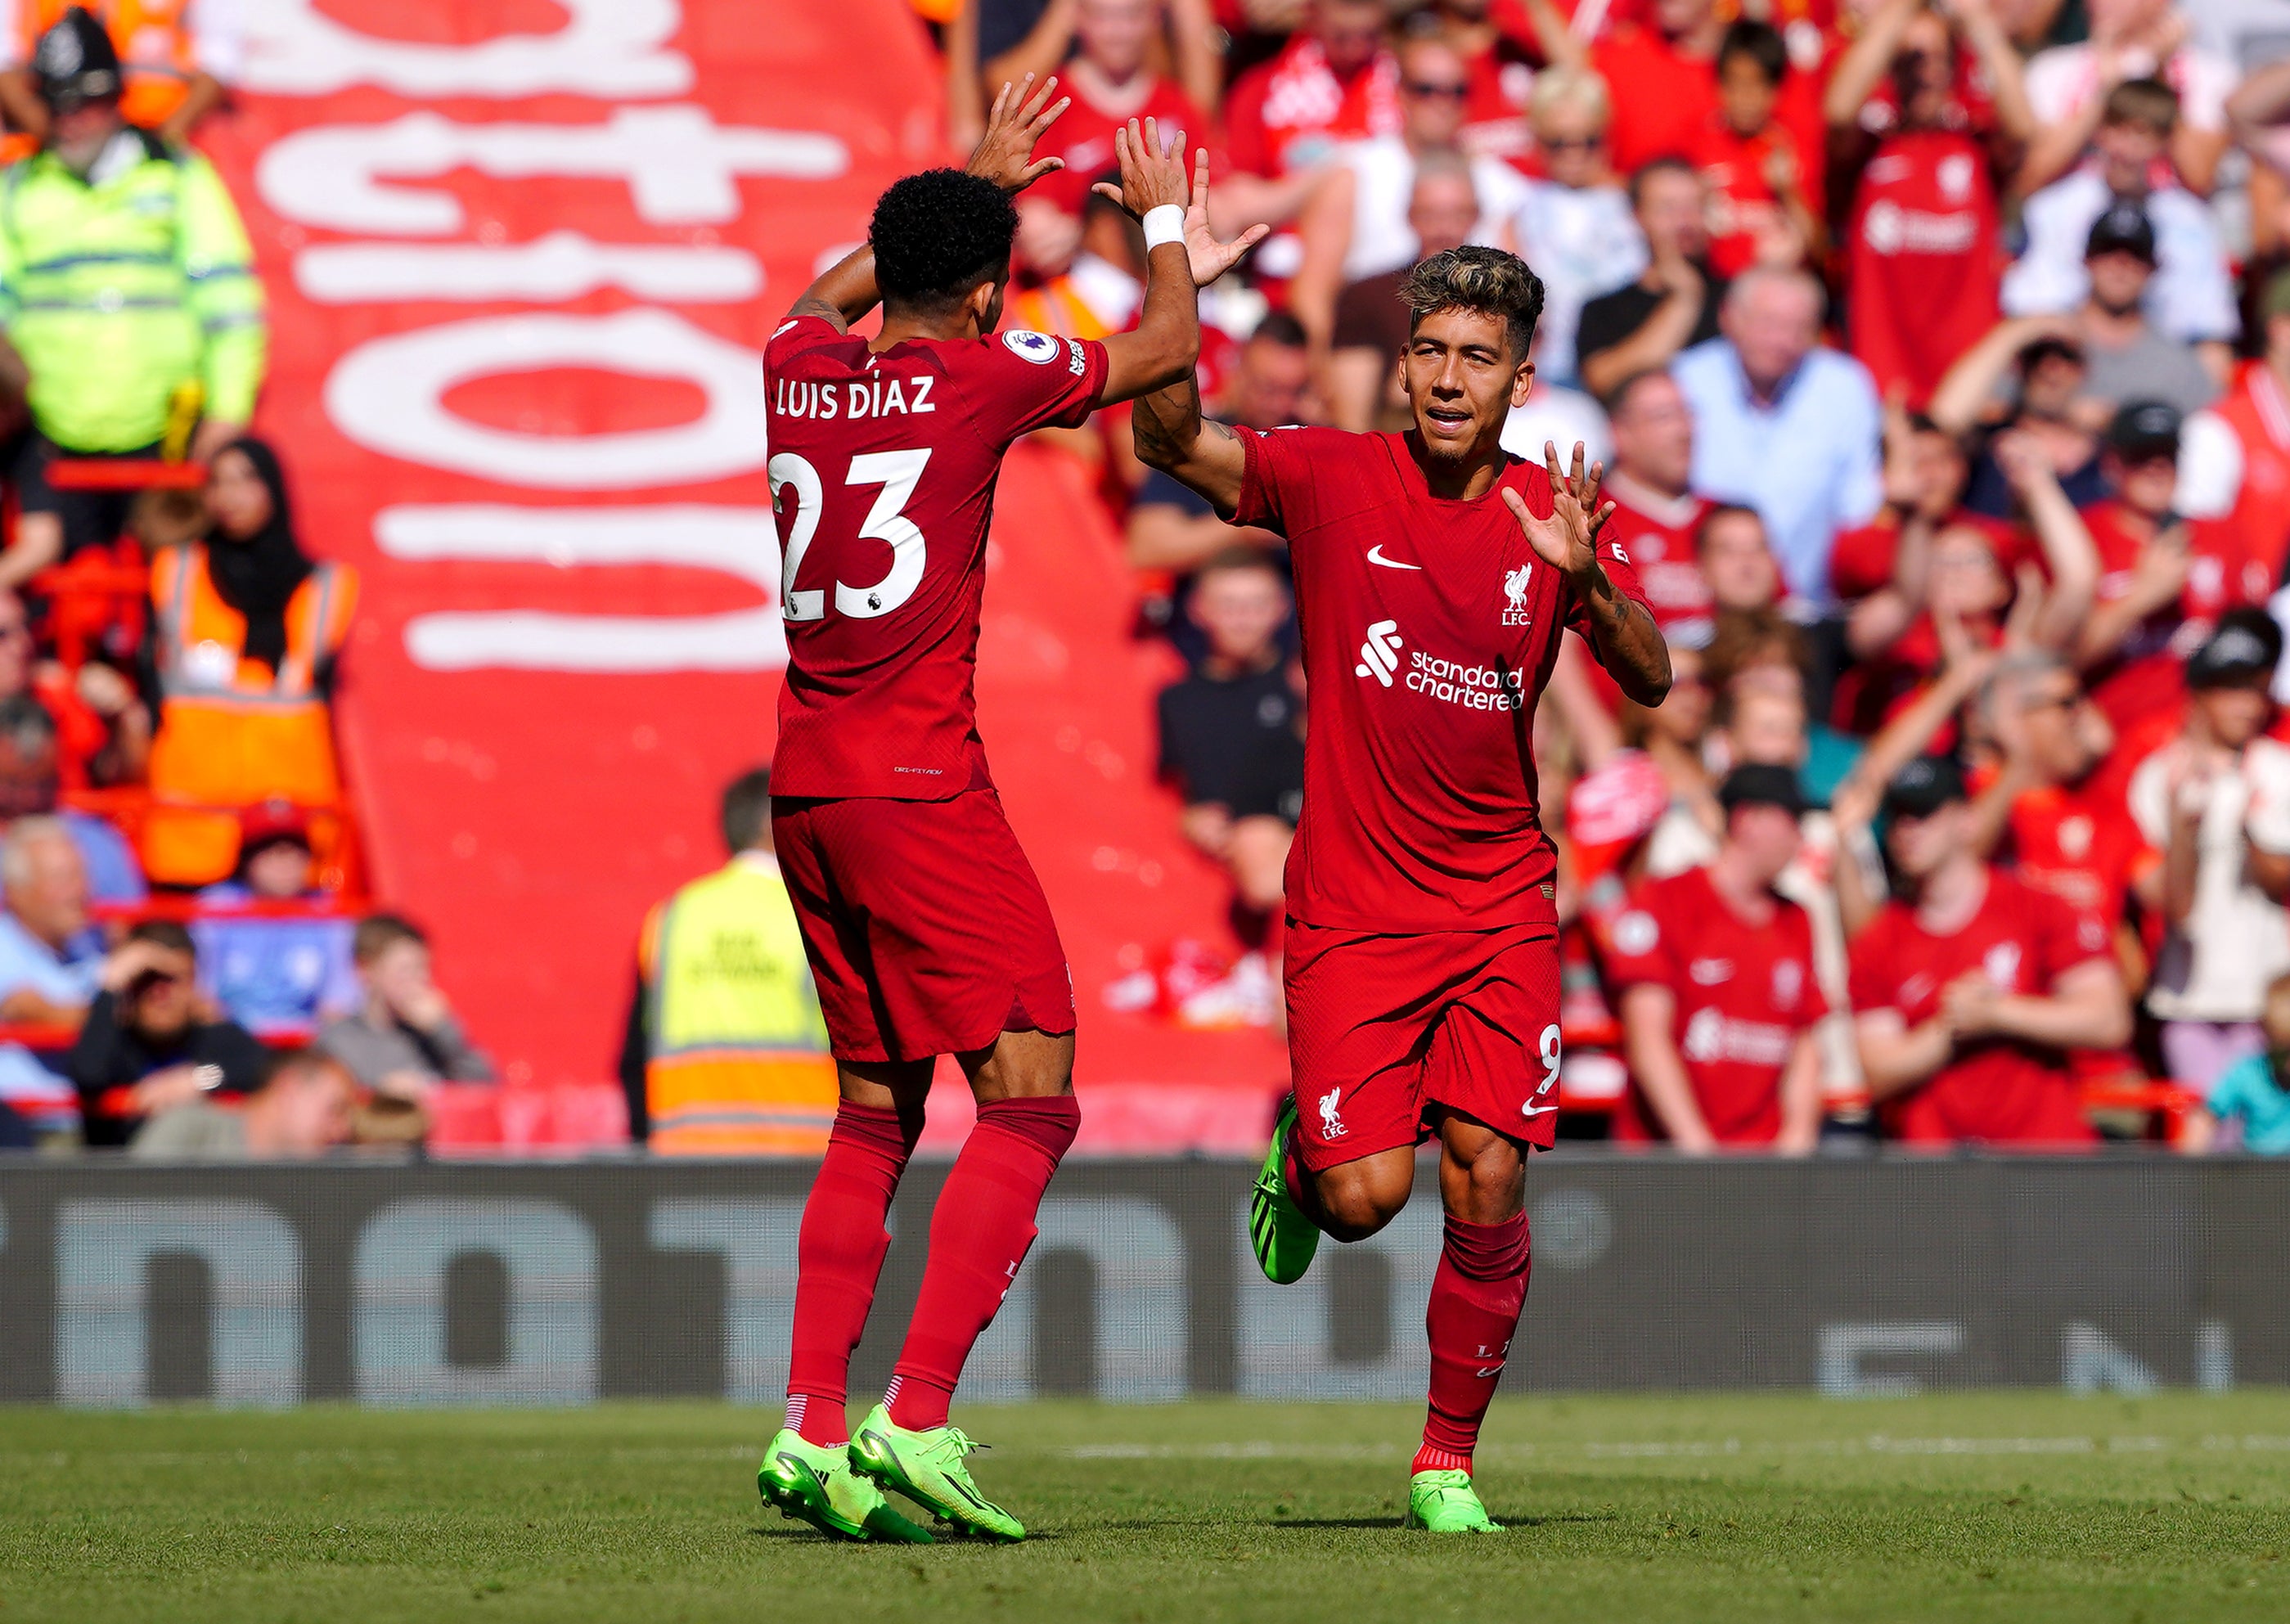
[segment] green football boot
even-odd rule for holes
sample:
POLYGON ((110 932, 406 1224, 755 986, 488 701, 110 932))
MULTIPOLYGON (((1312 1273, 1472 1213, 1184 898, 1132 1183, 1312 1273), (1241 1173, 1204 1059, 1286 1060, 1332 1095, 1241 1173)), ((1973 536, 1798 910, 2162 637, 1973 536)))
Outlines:
POLYGON ((1441 1533, 1489 1533, 1503 1532, 1502 1526, 1491 1520, 1467 1472, 1449 1469, 1420 1471, 1411 1477, 1407 1527, 1441 1533))
POLYGON ((787 1517, 806 1523, 832 1539, 895 1543, 933 1543, 933 1535, 893 1508, 875 1483, 852 1470, 846 1446, 812 1444, 790 1429, 782 1429, 773 1440, 757 1476, 759 1493, 787 1517))
POLYGON ((981 1495, 964 1462, 964 1457, 980 1446, 951 1425, 914 1431, 894 1426, 879 1403, 861 1423, 850 1448, 851 1467, 885 1489, 894 1490, 964 1532, 998 1541, 1014 1542, 1024 1540, 1027 1532, 1018 1519, 981 1495))
POLYGON ((1288 1140, 1299 1117, 1293 1092, 1283 1100, 1269 1150, 1253 1189, 1248 1217, 1253 1252, 1264 1276, 1275 1284, 1292 1284, 1304 1276, 1316 1254, 1321 1231, 1298 1205, 1289 1191, 1283 1167, 1288 1140))

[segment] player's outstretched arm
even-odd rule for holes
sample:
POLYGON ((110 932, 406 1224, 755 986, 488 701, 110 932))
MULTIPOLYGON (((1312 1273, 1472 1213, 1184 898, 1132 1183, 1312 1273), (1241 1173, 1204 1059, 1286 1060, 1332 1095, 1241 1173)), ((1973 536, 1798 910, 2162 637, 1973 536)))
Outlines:
MULTIPOLYGON (((1166 387, 1139 396, 1133 419, 1136 451, 1144 462, 1168 473, 1209 500, 1223 517, 1230 517, 1238 502, 1245 463, 1242 444, 1230 428, 1203 418, 1196 376, 1189 365, 1183 375, 1166 387)), ((1189 268, 1195 287, 1206 286, 1221 276, 1269 232, 1269 226, 1254 225, 1231 243, 1218 243, 1210 228, 1207 154, 1205 149, 1196 151, 1191 191, 1183 223, 1189 268)), ((1097 189, 1115 197, 1114 189, 1101 185, 1097 189)))
POLYGON ((1534 517, 1516 489, 1505 486, 1502 494, 1539 558, 1564 572, 1586 616, 1597 658, 1629 698, 1645 707, 1659 706, 1672 685, 1668 649, 1648 609, 1616 588, 1596 551, 1598 532, 1614 510, 1613 502, 1598 500, 1604 465, 1594 463, 1585 476, 1583 446, 1576 442, 1570 472, 1561 470, 1555 444, 1546 441, 1546 468, 1553 492, 1555 512, 1548 518, 1534 517))
POLYGON ((1183 132, 1173 132, 1165 140, 1150 117, 1141 129, 1135 119, 1116 135, 1117 151, 1122 161, 1122 184, 1098 183, 1093 189, 1117 204, 1141 222, 1151 210, 1176 204, 1176 220, 1149 230, 1148 275, 1142 316, 1136 330, 1105 340, 1110 365, 1101 400, 1109 404, 1172 386, 1191 372, 1199 347, 1197 290, 1222 277, 1269 229, 1253 226, 1229 244, 1217 241, 1208 224, 1208 160, 1205 148, 1195 152, 1189 189, 1184 182, 1183 132), (1173 257, 1164 251, 1173 243, 1185 249, 1181 270, 1172 275, 1173 257), (1177 188, 1173 197, 1167 188, 1173 178, 1177 188))
MULTIPOLYGON (((985 132, 965 168, 967 173, 991 180, 1013 196, 1044 175, 1063 167, 1061 158, 1032 159, 1032 150, 1043 134, 1070 104, 1070 97, 1051 100, 1058 82, 1053 76, 1035 91, 1030 73, 1016 84, 1004 84, 989 116, 985 132)), ((869 313, 879 300, 872 246, 862 245, 817 277, 789 311, 790 316, 817 316, 845 331, 869 313)))

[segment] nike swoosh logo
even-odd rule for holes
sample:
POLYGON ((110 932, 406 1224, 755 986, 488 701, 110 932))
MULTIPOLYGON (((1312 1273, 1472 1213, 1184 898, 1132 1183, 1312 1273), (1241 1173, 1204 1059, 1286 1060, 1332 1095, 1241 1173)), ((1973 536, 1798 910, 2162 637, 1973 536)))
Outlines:
POLYGON ((1421 571, 1424 566, 1392 560, 1383 556, 1380 544, 1371 549, 1366 556, 1369 562, 1384 567, 1404 570, 1421 571))
POLYGON ((1554 1106, 1543 1106, 1528 1105, 1521 1107, 1523 1115, 1530 1118, 1557 1109, 1554 1106))

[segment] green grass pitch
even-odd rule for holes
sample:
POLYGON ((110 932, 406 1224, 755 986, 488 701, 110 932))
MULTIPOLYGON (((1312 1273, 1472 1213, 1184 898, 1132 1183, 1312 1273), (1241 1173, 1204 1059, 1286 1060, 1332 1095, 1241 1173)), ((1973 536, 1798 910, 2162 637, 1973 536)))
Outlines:
POLYGON ((1413 1407, 1205 1404, 1138 1408, 1058 1403, 957 1414, 995 1449, 973 1459, 981 1484, 1036 1531, 1021 1548, 832 1546, 760 1506, 752 1473, 775 1414, 709 1405, 613 1405, 577 1412, 161 1412, 128 1415, 0 1410, 0 1624, 39 1620, 2165 1620, 2290 1619, 2290 1392, 2118 1398, 2022 1392, 1845 1403, 1799 1396, 1526 1398, 1499 1402, 1480 1454, 1480 1484, 1507 1535, 1439 1541, 1400 1529, 1413 1407))

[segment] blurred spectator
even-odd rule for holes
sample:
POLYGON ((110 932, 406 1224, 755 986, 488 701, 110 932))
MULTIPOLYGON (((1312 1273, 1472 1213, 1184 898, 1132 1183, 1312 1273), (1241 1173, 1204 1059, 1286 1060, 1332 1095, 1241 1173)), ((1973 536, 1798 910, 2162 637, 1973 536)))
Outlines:
POLYGON ((2290 268, 2277 270, 2267 279, 2259 299, 2259 358, 2241 364, 2227 396, 2189 419, 2184 426, 2176 508, 2191 517, 2219 519, 2233 552, 2278 569, 2290 528, 2290 268))
POLYGON ((358 576, 348 565, 311 562, 300 546, 277 456, 264 442, 248 436, 230 443, 211 463, 206 500, 214 528, 212 538, 162 554, 151 564, 156 684, 164 698, 148 771, 153 802, 143 831, 144 866, 153 881, 177 885, 213 883, 236 868, 239 808, 277 798, 310 810, 335 806, 341 797, 327 700, 355 608, 358 576))
POLYGON ((2053 316, 2006 320, 1953 364, 1929 403, 1929 419, 1942 435, 1966 436, 1978 445, 1963 496, 1965 508, 1993 519, 2010 519, 2017 509, 2009 478, 1991 450, 2009 435, 2036 446, 2074 504, 2081 508, 2102 498, 2109 489, 2100 465, 2100 432, 2112 418, 2113 404, 2086 394, 2090 372, 2075 318, 2053 316))
MULTIPOLYGON (((1006 60, 989 71, 989 100, 1005 80, 1014 83, 1028 70, 1059 76, 1060 92, 1072 102, 1035 147, 1036 158, 1059 157, 1065 167, 1037 179, 1021 196, 1030 204, 1053 206, 1077 226, 1093 183, 1115 169, 1114 133, 1131 118, 1156 118, 1165 140, 1182 131, 1189 148, 1212 145, 1213 130, 1199 100, 1154 68, 1155 47, 1164 18, 1164 0, 1055 0, 1041 9, 1035 32, 1042 48, 1036 52, 1030 41, 1015 54, 1038 56, 1022 66, 1006 60)), ((983 0, 981 21, 1020 3, 1026 0, 983 0)))
POLYGON ((0 377, 25 388, 35 432, 25 437, 12 470, 20 513, 15 541, 0 558, 0 587, 14 588, 85 547, 111 545, 122 532, 133 492, 57 492, 44 472, 56 456, 153 458, 196 416, 192 454, 207 457, 244 429, 262 378, 267 342, 261 290, 241 220, 213 166, 199 154, 170 148, 121 118, 119 60, 101 27, 76 9, 51 28, 33 62, 52 119, 42 149, 9 172, 11 208, 0 212, 0 316, 12 353, 0 356, 0 377))
POLYGON ((2143 843, 2119 794, 2093 781, 2095 771, 2114 748, 2115 734, 2068 662, 2054 654, 2026 651, 2007 655, 1990 676, 1979 696, 1980 720, 1998 759, 1974 805, 1973 844, 1982 856, 1999 854, 2016 875, 2105 921, 2122 922, 2143 843))
MULTIPOLYGON (((1326 364, 1328 401, 1332 424, 1352 433, 1378 429, 1404 433, 1413 418, 1398 387, 1397 363, 1409 334, 1410 313, 1399 296, 1400 286, 1412 268, 1412 263, 1350 284, 1339 292, 1334 308, 1331 353, 1326 364)), ((1432 152, 1418 161, 1406 221, 1422 256, 1440 252, 1467 242, 1481 213, 1469 164, 1458 156, 1432 152)))
MULTIPOLYGON (((1707 644, 1714 605, 1709 583, 1700 564, 1703 522, 1712 505, 1690 490, 1693 438, 1693 414, 1675 380, 1665 371, 1652 371, 1626 379, 1606 396, 1615 454, 1603 492, 1615 505, 1604 534, 1624 548, 1644 587, 1648 603, 1666 639, 1688 644, 1707 644)), ((1758 547, 1764 552, 1762 525, 1758 526, 1758 547)))
POLYGON ((2039 127, 2019 180, 2022 195, 2031 194, 2067 172, 2081 158, 2102 124, 2108 92, 2126 79, 2159 79, 2177 94, 2182 113, 2169 148, 2169 157, 2186 186, 2206 196, 2212 191, 2228 140, 2224 103, 2238 76, 2232 63, 2187 44, 2189 27, 2171 0, 2088 0, 2089 40, 2042 51, 2027 65, 2028 98, 2039 127))
POLYGON ((1932 421, 1904 409, 1905 391, 1896 390, 1885 403, 1883 417, 1883 507, 1869 524, 1840 532, 1831 553, 1831 588, 1841 599, 1854 603, 1883 590, 1896 589, 1911 601, 1921 596, 1914 578, 1920 548, 1927 548, 1938 530, 1965 516, 1964 503, 1971 467, 1961 441, 1932 421), (1908 579, 1901 579, 1903 563, 1908 565, 1908 579))
POLYGON ((2243 1058, 2222 1072, 2185 1120, 2179 1143, 2182 1150, 2199 1154, 2229 1146, 2253 1154, 2276 1156, 2290 1154, 2290 975, 2278 976, 2266 988, 2262 1018, 2264 1050, 2243 1058))
POLYGON ((151 717, 128 680, 110 667, 90 660, 69 675, 59 664, 36 661, 36 647, 26 604, 18 594, 0 588, 0 701, 29 692, 55 724, 57 738, 56 775, 60 788, 76 789, 139 781, 144 772, 151 734, 151 717))
POLYGON ((431 953, 427 934, 404 917, 381 912, 360 922, 353 938, 353 960, 364 998, 361 1009, 326 1026, 315 1046, 343 1061, 364 1088, 419 1101, 438 1082, 491 1082, 495 1077, 491 1060, 468 1039, 445 996, 434 981, 431 953))
MULTIPOLYGON (((68 830, 52 816, 16 819, 0 845, 0 886, 4 886, 7 909, 0 917, 0 1020, 76 1029, 97 988, 105 958, 100 936, 91 925, 84 866, 68 830)), ((79 1116, 76 1090, 23 1045, 12 1042, 0 1046, 0 1097, 26 1124, 42 1132, 65 1131, 76 1125, 79 1116)))
POLYGON ((1577 368, 1585 388, 1602 398, 1636 373, 1666 368, 1681 351, 1718 337, 1719 308, 1726 290, 1709 262, 1704 183, 1699 172, 1682 158, 1664 156, 1632 172, 1628 189, 1637 226, 1646 245, 1647 263, 1637 280, 1587 301, 1581 309, 1574 347, 1577 368))
POLYGON ((1820 256, 1825 238, 1817 201, 1821 196, 1822 154, 1777 117, 1783 82, 1790 72, 1787 47, 1779 31, 1764 22, 1743 19, 1726 28, 1718 50, 1718 105, 1715 115, 1698 133, 1692 153, 1707 177, 1714 217, 1709 257, 1720 275, 1731 278, 1755 265, 1795 268, 1820 256))
MULTIPOLYGON (((1237 545, 1259 548, 1285 573, 1287 554, 1285 540, 1272 531, 1226 524, 1205 499, 1157 469, 1149 474, 1131 508, 1126 525, 1129 561, 1138 570, 1169 572, 1177 578, 1171 597, 1170 636, 1189 662, 1202 654, 1199 629, 1184 612, 1192 573, 1211 558, 1237 545)), ((1311 415, 1309 350, 1301 327, 1285 312, 1267 316, 1243 348, 1214 412, 1218 420, 1262 430, 1306 420, 1311 415)))
MULTIPOLYGON (((189 926, 199 954, 203 988, 231 1018, 267 1042, 308 1041, 324 1020, 352 1011, 362 999, 351 957, 352 922, 343 917, 288 916, 196 918, 189 926)), ((286 802, 268 802, 242 812, 238 871, 234 878, 199 892, 201 908, 228 911, 273 908, 319 900, 308 815, 286 802)))
MULTIPOLYGON (((1099 340, 1133 325, 1142 300, 1141 236, 1132 241, 1133 224, 1116 204, 1099 196, 1085 196, 1077 214, 1069 214, 1050 200, 1034 198, 1030 188, 1014 201, 1020 220, 1013 251, 1013 275, 1005 300, 1005 323, 1010 326, 1085 340, 1099 340)), ((1068 444, 1089 438, 1092 428, 1037 430, 1041 435, 1068 436, 1068 444)), ((1097 455, 1093 440, 1088 457, 1097 455)))
POLYGON ((2246 608, 2229 611, 2185 666, 2189 700, 2181 736, 2142 763, 2129 780, 2129 807, 2148 845, 2162 860, 2142 877, 2141 897, 2163 919, 2165 932, 2146 1003, 2161 1022, 2163 1054, 2172 1079, 2201 1093, 2234 1063, 2264 1047, 2259 1022, 2268 984, 2290 969, 2290 917, 2282 902, 2290 893, 2290 748, 2264 735, 2275 715, 2268 687, 2282 652, 2282 635, 2262 610, 2246 608))
POLYGON ((1186 802, 1180 828, 1188 842, 1224 868, 1232 878, 1244 919, 1244 938, 1256 947, 1283 901, 1285 866, 1301 809, 1303 789, 1303 707, 1277 636, 1291 611, 1286 580, 1257 552, 1234 548, 1209 562, 1197 580, 1189 612, 1206 638, 1207 651, 1190 675, 1163 690, 1158 700, 1161 773, 1177 785, 1186 802))
POLYGON ((1803 804, 1794 773, 1782 766, 1736 767, 1718 788, 1726 820, 1722 842, 1709 864, 1645 884, 1610 929, 1609 977, 1619 988, 1632 1085, 1613 1117, 1614 1138, 1625 1143, 1664 1140, 1686 1155, 1752 1146, 1793 1156, 1808 1153, 1817 1140, 1822 1113, 1820 1060, 1812 1036, 1827 1006, 1814 972, 1812 925, 1805 911, 1775 893, 1773 885, 1798 852, 1803 804))
POLYGON ((352 1140, 357 1090, 356 1081, 340 1062, 314 1052, 303 1052, 276 1061, 261 1086, 234 1108, 223 1108, 201 1097, 165 1109, 145 1123, 127 1146, 132 1158, 157 1161, 244 1161, 303 1159, 320 1156, 352 1140))
POLYGON ((2141 295, 2141 307, 2150 326, 2169 340, 2206 346, 2206 363, 2222 377, 2239 324, 2229 264, 2216 220, 2206 202, 2170 180, 2163 157, 2177 113, 2177 99, 2166 86, 2148 79, 2118 84, 2107 94, 2094 160, 2028 199, 2022 214, 2028 246, 2004 275, 2002 308, 2014 316, 2070 311, 2092 292, 2086 260, 2096 224, 2119 209, 2127 212, 2113 235, 2129 252, 2139 252, 2140 232, 2129 220, 2134 213, 2149 225, 2147 257, 2152 269, 2141 295))
POLYGON ((2190 345, 2157 331, 2144 315, 2143 300, 2157 264, 2153 226, 2141 208, 2118 204, 2093 225, 2085 250, 2090 295, 2073 317, 2089 368, 2084 394, 2115 405, 2132 399, 2164 399, 2185 413, 2206 404, 2219 394, 2219 382, 2190 345))
POLYGON ((725 866, 678 889, 647 914, 638 943, 638 974, 620 1064, 632 1139, 662 1154, 818 1156, 824 1153, 836 1111, 837 1076, 803 941, 775 852, 771 821, 770 770, 747 772, 726 787, 719 806, 719 827, 730 858, 725 866))
POLYGON ((1953 360, 1989 331, 1998 316, 2000 204, 2033 128, 2016 54, 1992 12, 1979 4, 1955 7, 1952 19, 1918 0, 1884 0, 1836 68, 1825 95, 1833 217, 1840 223, 1849 349, 1870 369, 1881 393, 1901 387, 1911 406, 1926 402, 1953 360))
MULTIPOLYGON (((187 4, 144 0, 96 0, 85 8, 102 25, 124 68, 123 116, 132 124, 152 132, 169 144, 182 145, 205 116, 220 106, 243 63, 244 45, 237 7, 228 0, 194 0, 187 4)), ((9 0, 0 6, 0 108, 10 126, 37 140, 48 135, 51 108, 40 92, 35 55, 39 41, 68 8, 54 0, 9 0)))
POLYGON ((2077 655, 2093 685, 2093 694, 2120 735, 2135 739, 2141 724, 2174 709, 2182 693, 2179 667, 2208 634, 2222 612, 2238 604, 2263 604, 2274 587, 2271 564, 2230 556, 2230 534, 2215 521, 2186 521, 2173 511, 2181 426, 2178 412, 2161 402, 2134 402, 2124 407, 2110 428, 2102 468, 2117 494, 2082 511, 2102 570, 2095 605, 2083 628, 2077 655))
POLYGON ((1714 499, 1740 502, 1758 509, 1791 594, 1818 606, 1829 603, 1829 554, 1838 529, 1867 522, 1880 505, 1878 403, 1866 368, 1839 352, 1818 347, 1822 295, 1818 283, 1804 273, 1758 268, 1737 278, 1727 291, 1720 322, 1723 337, 1682 355, 1672 370, 1695 415, 1694 489, 1714 499))
POLYGON ((138 923, 103 963, 100 985, 68 1060, 69 1073, 80 1094, 84 1132, 90 1147, 123 1147, 146 1118, 210 1094, 244 1094, 257 1087, 271 1059, 256 1038, 212 1008, 197 987, 196 948, 187 929, 172 920, 138 923))
POLYGON ((68 830, 80 853, 93 898, 105 902, 137 902, 145 899, 148 892, 132 849, 116 828, 101 818, 73 809, 59 810, 59 736, 55 720, 39 700, 26 692, 0 700, 0 823, 31 817, 53 817, 68 830))
POLYGON ((2254 68, 2229 99, 2225 107, 2235 139, 2253 158, 2248 184, 2253 263, 2262 261, 2278 269, 2290 244, 2290 59, 2254 68))
MULTIPOLYGON (((1418 164, 1430 153, 1461 154, 1458 142, 1469 82, 1460 55, 1435 37, 1414 37, 1398 50, 1401 125, 1397 132, 1347 142, 1338 148, 1325 183, 1315 190, 1298 220, 1303 256, 1290 291, 1290 307, 1317 340, 1330 335, 1338 292, 1344 284, 1412 266, 1420 256, 1408 219, 1418 164)), ((1480 214, 1467 240, 1511 249, 1513 224, 1527 200, 1527 185, 1511 166, 1494 157, 1467 160, 1480 214)))
POLYGON ((1613 163, 1622 172, 1634 175, 1653 159, 1688 155, 1719 106, 1715 58, 1726 28, 1713 0, 1649 0, 1637 20, 1619 21, 1589 48, 1587 60, 1618 93, 1611 139, 1613 163))
MULTIPOLYGON (((973 0, 976 31, 975 57, 987 104, 1005 82, 1015 84, 1029 72, 1039 78, 1069 72, 1069 53, 1077 45, 1085 59, 1106 35, 1118 34, 1125 43, 1119 49, 1141 63, 1157 56, 1169 67, 1192 111, 1183 125, 1197 140, 1205 140, 1211 131, 1196 109, 1214 108, 1222 80, 1218 34, 1209 0, 973 0)), ((1115 114, 1115 103, 1095 97, 1101 86, 1069 80, 1064 87, 1077 95, 1070 118, 1091 99, 1102 114, 1115 114)), ((1119 119, 1158 110, 1140 105, 1115 116, 1119 119)), ((1037 156, 1047 156, 1056 148, 1046 144, 1037 156)), ((1051 141, 1073 139, 1055 131, 1051 141)))
POLYGON ((1916 1145, 1991 1144, 2035 1148, 2083 1146, 2095 1140, 2066 1073, 2064 1050, 2076 1044, 2114 1049, 2130 1039, 2131 1012, 2104 923, 1982 860, 1969 844, 1970 816, 1960 772, 1948 758, 1926 756, 1902 770, 1885 792, 1886 847, 1895 897, 1851 942, 1851 988, 1862 1065, 1886 1137, 1916 1145))
POLYGON ((1545 178, 1529 181, 1520 211, 1512 221, 1512 238, 1544 282, 1545 300, 1538 332, 1538 381, 1570 386, 1577 382, 1576 339, 1583 308, 1589 299, 1625 286, 1647 266, 1646 244, 1605 153, 1612 106, 1608 88, 1594 73, 1559 66, 1544 72, 1534 83, 1530 114, 1545 178))
POLYGON ((1695 562, 1709 590, 1712 613, 1720 626, 1727 615, 1752 614, 1772 610, 1782 601, 1783 584, 1780 566, 1772 550, 1764 522, 1754 508, 1734 503, 1716 503, 1706 511, 1694 530, 1695 562))
POLYGON ((1396 134, 1402 124, 1397 60, 1385 44, 1389 18, 1380 0, 1310 0, 1308 22, 1273 59, 1245 72, 1232 86, 1225 105, 1228 152, 1235 169, 1269 179, 1293 174, 1326 160, 1340 141, 1396 134))
POLYGON ((1416 20, 1416 27, 1427 25, 1465 61, 1470 86, 1460 141, 1468 154, 1521 161, 1535 149, 1535 142, 1520 117, 1529 101, 1539 65, 1561 59, 1566 52, 1567 21, 1550 0, 1433 0, 1416 20), (1562 42, 1556 52, 1545 42, 1555 38, 1562 42))

